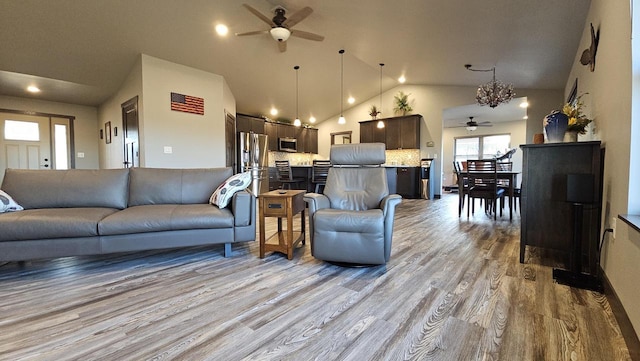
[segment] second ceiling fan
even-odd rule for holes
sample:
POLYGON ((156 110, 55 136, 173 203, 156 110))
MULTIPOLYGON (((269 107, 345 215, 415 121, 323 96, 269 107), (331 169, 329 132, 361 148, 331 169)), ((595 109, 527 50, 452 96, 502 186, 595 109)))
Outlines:
POLYGON ((289 18, 285 17, 286 9, 280 6, 274 8, 274 17, 270 19, 248 4, 243 4, 244 7, 261 20, 272 27, 268 30, 260 30, 241 33, 236 33, 235 36, 242 36, 264 34, 268 33, 277 41, 280 52, 285 52, 287 48, 286 42, 289 37, 293 36, 309 40, 318 41, 324 40, 324 36, 308 32, 290 29, 310 15, 314 10, 309 7, 305 7, 294 13, 289 18))
POLYGON ((491 127, 492 125, 490 121, 477 122, 473 120, 474 116, 470 116, 468 121, 463 125, 457 126, 455 127, 465 127, 467 130, 472 131, 477 129, 477 127, 491 127))

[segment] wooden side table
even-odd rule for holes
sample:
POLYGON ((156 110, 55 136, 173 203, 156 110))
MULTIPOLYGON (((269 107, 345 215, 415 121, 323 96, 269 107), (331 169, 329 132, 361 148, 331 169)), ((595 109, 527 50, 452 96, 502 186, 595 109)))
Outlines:
POLYGON ((259 195, 260 234, 260 258, 265 258, 265 252, 272 251, 279 252, 287 255, 290 261, 293 257, 293 248, 301 241, 305 245, 305 204, 303 198, 305 190, 276 190, 265 193, 259 195), (265 217, 277 217, 278 227, 277 232, 267 239, 265 236, 265 217), (293 216, 301 212, 301 231, 293 231, 293 216), (286 218, 287 222, 286 232, 282 228, 282 218, 286 218))

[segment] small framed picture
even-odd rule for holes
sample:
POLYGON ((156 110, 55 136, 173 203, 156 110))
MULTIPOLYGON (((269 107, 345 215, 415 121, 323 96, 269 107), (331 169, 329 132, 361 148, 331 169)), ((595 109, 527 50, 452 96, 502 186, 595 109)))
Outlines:
POLYGON ((106 144, 110 144, 112 140, 111 137, 111 123, 110 121, 105 123, 105 140, 106 144))

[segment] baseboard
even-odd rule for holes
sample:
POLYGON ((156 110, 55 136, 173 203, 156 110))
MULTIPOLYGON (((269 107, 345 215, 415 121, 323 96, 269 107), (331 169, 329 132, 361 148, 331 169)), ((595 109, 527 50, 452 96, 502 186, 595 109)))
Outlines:
POLYGON ((604 293, 611 307, 613 313, 621 330, 621 332, 627 346, 630 356, 633 361, 640 361, 640 342, 632 324, 617 295, 603 270, 600 270, 603 278, 604 293))

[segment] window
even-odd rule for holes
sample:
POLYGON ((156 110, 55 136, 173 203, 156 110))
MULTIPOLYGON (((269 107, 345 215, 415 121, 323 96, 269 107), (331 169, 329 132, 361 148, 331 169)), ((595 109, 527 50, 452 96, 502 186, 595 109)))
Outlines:
POLYGON ((5 120, 4 133, 4 140, 31 141, 40 141, 40 137, 39 124, 36 122, 21 121, 11 120, 5 120))
POLYGON ((465 161, 468 159, 490 159, 506 153, 510 148, 510 134, 505 134, 501 135, 491 135, 471 137, 455 138, 454 161, 465 161))
POLYGON ((63 124, 54 124, 54 147, 55 159, 54 163, 55 165, 55 169, 69 169, 68 161, 69 157, 67 144, 68 144, 67 130, 67 126, 63 124))

